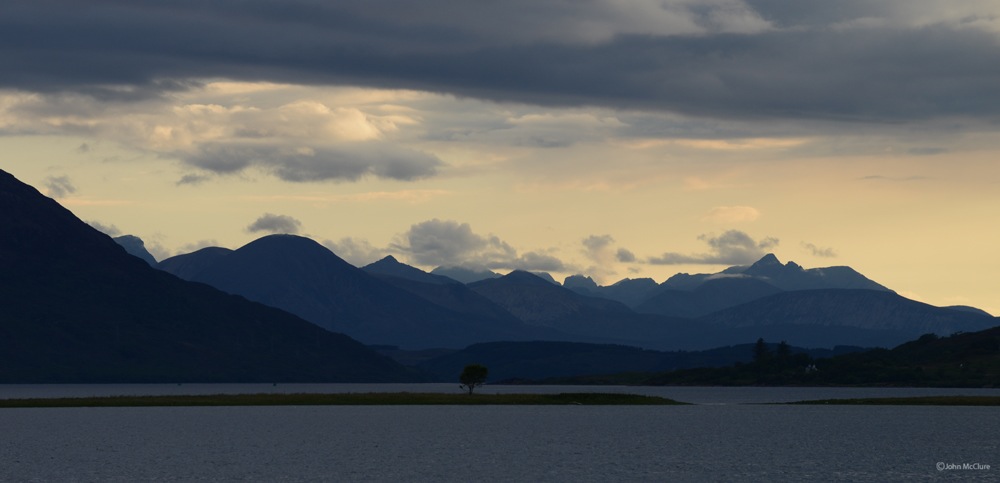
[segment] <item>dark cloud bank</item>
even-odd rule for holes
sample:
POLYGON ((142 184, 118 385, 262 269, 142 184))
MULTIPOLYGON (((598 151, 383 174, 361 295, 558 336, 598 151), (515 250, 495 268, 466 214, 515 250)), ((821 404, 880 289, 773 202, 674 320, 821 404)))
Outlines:
POLYGON ((972 13, 964 22, 892 23, 893 18, 910 7, 903 1, 869 2, 802 2, 798 0, 752 0, 742 4, 768 28, 720 28, 716 21, 733 2, 704 5, 667 2, 702 30, 681 35, 624 28, 603 38, 587 39, 579 26, 601 21, 610 4, 599 2, 542 2, 515 1, 499 3, 383 0, 366 2, 274 1, 41 1, 4 3, 0 8, 0 86, 38 92, 76 92, 111 100, 132 100, 190 88, 194 79, 223 78, 315 84, 331 83, 420 89, 495 100, 555 105, 591 105, 667 111, 724 118, 832 119, 889 122, 962 116, 996 119, 1000 108, 1000 44, 997 33, 973 26, 981 18, 972 13), (869 18, 889 19, 886 26, 850 26, 869 18))

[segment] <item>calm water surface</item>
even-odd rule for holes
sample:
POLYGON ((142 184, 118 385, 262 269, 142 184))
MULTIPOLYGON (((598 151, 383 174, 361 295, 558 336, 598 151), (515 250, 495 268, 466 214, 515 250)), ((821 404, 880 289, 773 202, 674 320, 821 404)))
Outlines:
MULTIPOLYGON (((939 395, 977 395, 1000 396, 1000 389, 909 388, 775 387, 657 387, 635 386, 556 386, 488 385, 476 390, 485 394, 510 393, 614 392, 661 396, 685 402, 700 404, 733 404, 800 401, 810 399, 877 397, 897 397, 939 395)), ((76 397, 130 395, 185 395, 277 393, 357 393, 380 392, 429 392, 450 393, 459 391, 457 384, 84 384, 0 385, 0 399, 46 397, 76 397)))
MULTIPOLYGON (((620 388, 629 392, 664 391, 668 397, 705 403, 692 406, 645 407, 633 406, 379 406, 172 408, 73 408, 0 410, 0 481, 150 481, 154 480, 297 481, 799 481, 903 481, 941 479, 1000 479, 1000 411, 995 408, 950 407, 881 407, 745 405, 739 402, 862 396, 870 390, 790 388, 620 388), (937 469, 938 462, 948 465, 990 465, 990 469, 937 469)), ((222 393, 220 386, 185 386, 185 392, 222 393)), ((0 387, 3 398, 26 393, 26 388, 0 387)), ((874 395, 899 395, 936 390, 892 390, 874 395)), ((34 390, 50 395, 70 389, 34 386, 34 390)), ((565 392, 566 388, 541 387, 537 391, 565 392)), ((949 393, 979 393, 984 391, 945 390, 949 393)), ((494 385, 486 392, 508 390, 494 385)), ((354 386, 349 392, 371 392, 354 386)))

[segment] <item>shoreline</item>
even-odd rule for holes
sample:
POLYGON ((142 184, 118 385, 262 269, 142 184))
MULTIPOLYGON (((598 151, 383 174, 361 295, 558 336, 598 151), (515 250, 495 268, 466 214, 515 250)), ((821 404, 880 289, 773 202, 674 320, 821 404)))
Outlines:
POLYGON ((268 393, 160 396, 127 396, 0 399, 0 408, 111 407, 174 407, 197 406, 257 406, 356 405, 684 405, 689 404, 662 397, 630 394, 602 393, 516 394, 455 394, 398 392, 394 393, 349 393, 315 394, 311 393, 279 394, 268 393))
POLYGON ((785 403, 789 405, 863 405, 878 406, 891 405, 922 406, 1000 406, 1000 397, 996 396, 915 396, 911 397, 891 397, 869 398, 829 399, 800 401, 785 403))

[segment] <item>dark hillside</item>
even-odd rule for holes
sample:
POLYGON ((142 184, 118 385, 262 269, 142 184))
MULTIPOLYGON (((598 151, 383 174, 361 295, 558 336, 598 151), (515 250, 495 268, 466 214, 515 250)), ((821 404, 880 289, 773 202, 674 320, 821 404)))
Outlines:
POLYGON ((414 379, 407 370, 344 335, 327 332, 294 316, 217 291, 205 285, 189 283, 151 267, 47 197, 0 170, 0 257, 0 382, 274 382, 278 381, 347 382, 405 381, 414 379))

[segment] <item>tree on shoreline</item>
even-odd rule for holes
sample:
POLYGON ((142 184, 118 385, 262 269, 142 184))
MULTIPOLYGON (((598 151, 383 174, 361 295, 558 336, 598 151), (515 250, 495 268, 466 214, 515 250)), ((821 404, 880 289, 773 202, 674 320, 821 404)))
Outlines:
POLYGON ((763 338, 759 338, 756 343, 754 347, 753 362, 757 364, 762 366, 767 363, 771 360, 771 353, 766 343, 763 338))
POLYGON ((475 388, 484 384, 488 375, 488 370, 485 366, 478 364, 468 364, 464 369, 459 378, 461 384, 459 387, 464 390, 467 390, 469 395, 472 395, 475 388))

